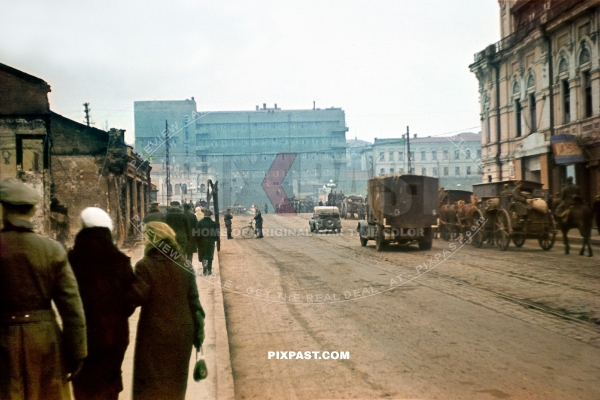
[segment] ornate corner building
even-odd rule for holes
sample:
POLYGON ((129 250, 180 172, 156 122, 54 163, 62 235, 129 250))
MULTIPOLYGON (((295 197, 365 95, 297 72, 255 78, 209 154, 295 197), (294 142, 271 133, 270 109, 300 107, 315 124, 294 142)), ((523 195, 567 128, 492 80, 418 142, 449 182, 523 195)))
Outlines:
POLYGON ((502 39, 476 54, 470 68, 479 81, 482 140, 482 163, 484 183, 514 179, 523 179, 540 182, 552 193, 558 191, 567 175, 574 175, 588 202, 600 191, 600 49, 598 37, 600 26, 600 0, 499 0, 502 39))

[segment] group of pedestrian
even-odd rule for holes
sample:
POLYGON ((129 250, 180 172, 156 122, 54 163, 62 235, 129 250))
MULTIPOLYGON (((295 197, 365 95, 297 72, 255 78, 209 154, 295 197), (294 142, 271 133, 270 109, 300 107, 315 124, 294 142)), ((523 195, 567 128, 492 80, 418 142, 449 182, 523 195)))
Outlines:
MULTIPOLYGON (((0 183, 3 228, 0 232, 0 399, 70 399, 71 395, 68 383, 72 381, 75 399, 118 399, 119 392, 123 390, 121 367, 129 341, 128 319, 136 308, 141 306, 135 346, 132 398, 137 399, 184 399, 188 377, 188 369, 192 348, 198 351, 204 340, 204 312, 199 301, 195 275, 190 267, 172 254, 184 254, 186 242, 179 241, 175 230, 159 218, 147 222, 144 228, 144 255, 132 270, 130 259, 115 246, 112 235, 112 220, 106 212, 96 207, 88 207, 81 213, 82 228, 76 236, 73 249, 67 253, 59 243, 34 233, 31 220, 41 196, 32 188, 14 179, 7 179, 0 183), (51 304, 54 303, 62 321, 62 330, 58 324, 51 304)), ((148 215, 161 216, 156 206, 148 215)))
POLYGON ((186 259, 191 263, 194 253, 198 253, 198 258, 203 267, 202 275, 212 275, 212 264, 214 256, 215 244, 219 237, 219 230, 217 225, 212 219, 212 211, 207 208, 196 207, 195 213, 191 211, 191 205, 185 202, 182 209, 179 201, 173 201, 169 210, 165 213, 159 210, 157 201, 152 203, 150 211, 144 218, 144 224, 154 221, 164 222, 175 232, 178 245, 186 259))

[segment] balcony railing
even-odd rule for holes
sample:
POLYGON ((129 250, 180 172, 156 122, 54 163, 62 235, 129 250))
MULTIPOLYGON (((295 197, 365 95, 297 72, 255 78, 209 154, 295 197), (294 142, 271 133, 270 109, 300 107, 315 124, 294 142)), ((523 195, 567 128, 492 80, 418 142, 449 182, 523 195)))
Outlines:
POLYGON ((485 56, 489 56, 509 49, 519 43, 529 34, 536 29, 558 17, 565 12, 586 0, 555 0, 543 2, 533 1, 536 4, 531 8, 525 9, 525 1, 523 1, 523 5, 517 9, 517 30, 494 44, 489 46, 483 51, 474 54, 475 63, 479 61, 485 56))

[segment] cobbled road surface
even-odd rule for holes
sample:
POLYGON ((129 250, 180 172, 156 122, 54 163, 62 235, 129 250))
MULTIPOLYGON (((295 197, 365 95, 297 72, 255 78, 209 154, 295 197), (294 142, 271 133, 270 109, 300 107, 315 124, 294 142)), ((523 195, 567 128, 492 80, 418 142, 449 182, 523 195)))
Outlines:
POLYGON ((393 246, 383 252, 377 252, 373 242, 362 248, 356 230, 357 220, 343 220, 342 234, 312 233, 308 230, 309 213, 290 216, 264 214, 265 239, 243 239, 238 232, 253 216, 234 216, 234 240, 223 239, 219 256, 227 322, 236 399, 392 399, 404 398, 447 399, 600 399, 600 248, 592 258, 578 256, 579 245, 574 245, 571 255, 565 255, 560 239, 551 251, 543 251, 535 240, 529 240, 521 249, 512 245, 504 252, 485 244, 480 250, 468 244, 435 240, 432 251, 420 251, 417 246, 393 246), (349 359, 315 359, 313 352, 349 352, 349 359), (287 359, 277 359, 284 351, 287 359))

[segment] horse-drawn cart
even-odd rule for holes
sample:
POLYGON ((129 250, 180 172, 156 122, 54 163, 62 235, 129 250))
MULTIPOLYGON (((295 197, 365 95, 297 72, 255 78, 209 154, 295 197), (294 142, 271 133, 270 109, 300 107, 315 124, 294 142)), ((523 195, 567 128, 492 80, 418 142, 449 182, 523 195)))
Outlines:
POLYGON ((340 212, 344 219, 348 219, 348 214, 350 218, 354 218, 354 215, 356 215, 358 219, 364 219, 366 216, 366 205, 362 196, 354 195, 348 195, 343 198, 341 205, 340 212))
POLYGON ((522 247, 528 238, 537 239, 540 246, 543 250, 550 250, 554 244, 557 231, 557 227, 552 214, 547 205, 547 191, 542 189, 543 184, 536 182, 524 181, 521 190, 526 193, 530 194, 532 198, 527 200, 527 216, 519 216, 516 203, 511 195, 500 196, 504 186, 508 183, 510 192, 514 189, 515 181, 486 183, 473 185, 473 192, 481 201, 478 211, 485 222, 482 228, 472 237, 473 243, 476 247, 482 247, 484 242, 495 245, 501 250, 505 250, 509 247, 511 240, 516 247, 522 247))

